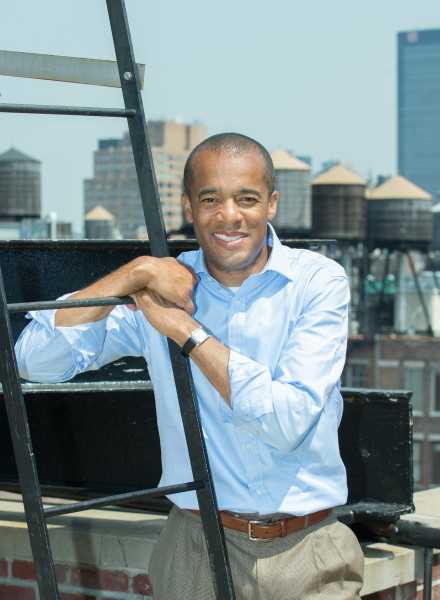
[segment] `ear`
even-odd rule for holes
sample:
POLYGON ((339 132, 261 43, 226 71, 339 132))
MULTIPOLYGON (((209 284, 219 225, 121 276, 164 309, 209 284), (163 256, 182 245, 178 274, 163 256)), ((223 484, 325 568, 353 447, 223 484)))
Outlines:
POLYGON ((268 206, 268 220, 270 221, 274 217, 276 213, 279 196, 279 192, 277 191, 273 191, 269 199, 268 206))
POLYGON ((191 201, 188 195, 186 194, 182 194, 181 200, 182 202, 184 214, 186 219, 189 223, 193 223, 192 209, 191 205, 191 201))

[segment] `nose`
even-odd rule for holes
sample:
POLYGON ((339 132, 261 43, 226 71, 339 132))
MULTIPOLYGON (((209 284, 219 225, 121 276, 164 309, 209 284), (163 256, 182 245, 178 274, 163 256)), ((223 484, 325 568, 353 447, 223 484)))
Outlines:
POLYGON ((220 208, 220 214, 221 218, 224 223, 233 223, 241 220, 242 218, 240 208, 233 198, 227 198, 222 204, 220 208))

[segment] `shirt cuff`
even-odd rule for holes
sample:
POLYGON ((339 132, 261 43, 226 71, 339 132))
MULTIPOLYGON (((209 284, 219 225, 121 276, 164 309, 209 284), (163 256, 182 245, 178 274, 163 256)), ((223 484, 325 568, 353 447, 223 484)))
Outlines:
MULTIPOLYGON (((26 319, 32 319, 42 325, 46 330, 54 335, 56 334, 55 321, 55 315, 58 309, 49 309, 47 310, 33 311, 29 311, 26 315, 26 319)), ((78 292, 72 292, 59 297, 57 300, 64 300, 78 292)))
POLYGON ((266 414, 273 413, 274 409, 272 397, 272 378, 269 368, 232 350, 230 350, 228 369, 230 378, 231 390, 231 400, 233 419, 236 425, 241 425, 261 417, 266 414))

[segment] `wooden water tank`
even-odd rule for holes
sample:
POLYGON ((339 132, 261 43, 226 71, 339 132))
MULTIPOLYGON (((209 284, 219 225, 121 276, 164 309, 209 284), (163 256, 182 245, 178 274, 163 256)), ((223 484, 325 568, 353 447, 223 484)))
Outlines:
POLYGON ((107 209, 101 206, 96 206, 84 217, 85 225, 85 239, 115 239, 115 225, 114 227, 115 218, 107 209))
POLYGON ((365 192, 367 183, 359 176, 339 163, 317 177, 312 182, 312 231, 314 236, 327 237, 334 237, 339 240, 362 240, 367 238, 367 208, 365 192))
POLYGON ((282 149, 278 149, 271 154, 274 166, 276 179, 275 188, 280 194, 277 208, 277 212, 272 222, 277 232, 293 233, 294 232, 309 232, 311 228, 311 200, 310 177, 310 166, 282 149))
POLYGON ((421 246, 429 245, 432 241, 433 231, 432 196, 402 176, 398 175, 386 181, 371 192, 368 201, 368 218, 369 238, 371 245, 384 245, 404 242, 412 245, 417 244, 421 246))

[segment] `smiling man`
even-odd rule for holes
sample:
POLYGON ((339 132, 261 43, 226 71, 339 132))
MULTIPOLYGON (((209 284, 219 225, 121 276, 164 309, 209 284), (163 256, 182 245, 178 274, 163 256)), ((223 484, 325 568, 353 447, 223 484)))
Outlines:
MULTIPOLYGON (((181 346, 190 363, 227 546, 237 600, 312 600, 322 596, 342 600, 357 599, 362 585, 363 556, 354 534, 336 520, 332 508, 346 502, 346 473, 339 454, 337 431, 343 411, 339 380, 345 357, 347 328, 348 282, 342 267, 317 253, 282 246, 269 222, 275 214, 279 195, 274 189, 274 169, 269 154, 258 142, 233 132, 210 137, 194 149, 185 166, 183 206, 187 220, 193 223, 200 250, 181 254, 178 260, 140 257, 78 293, 75 297, 132 296, 137 306, 98 307, 32 313, 33 320, 17 341, 17 355, 22 376, 33 381, 62 381, 126 355, 145 356, 154 385, 163 464, 162 486, 187 481, 192 477, 166 340, 167 336, 181 346)), ((156 600, 214 599, 214 592, 195 491, 171 496, 174 505, 148 566, 156 600)))

